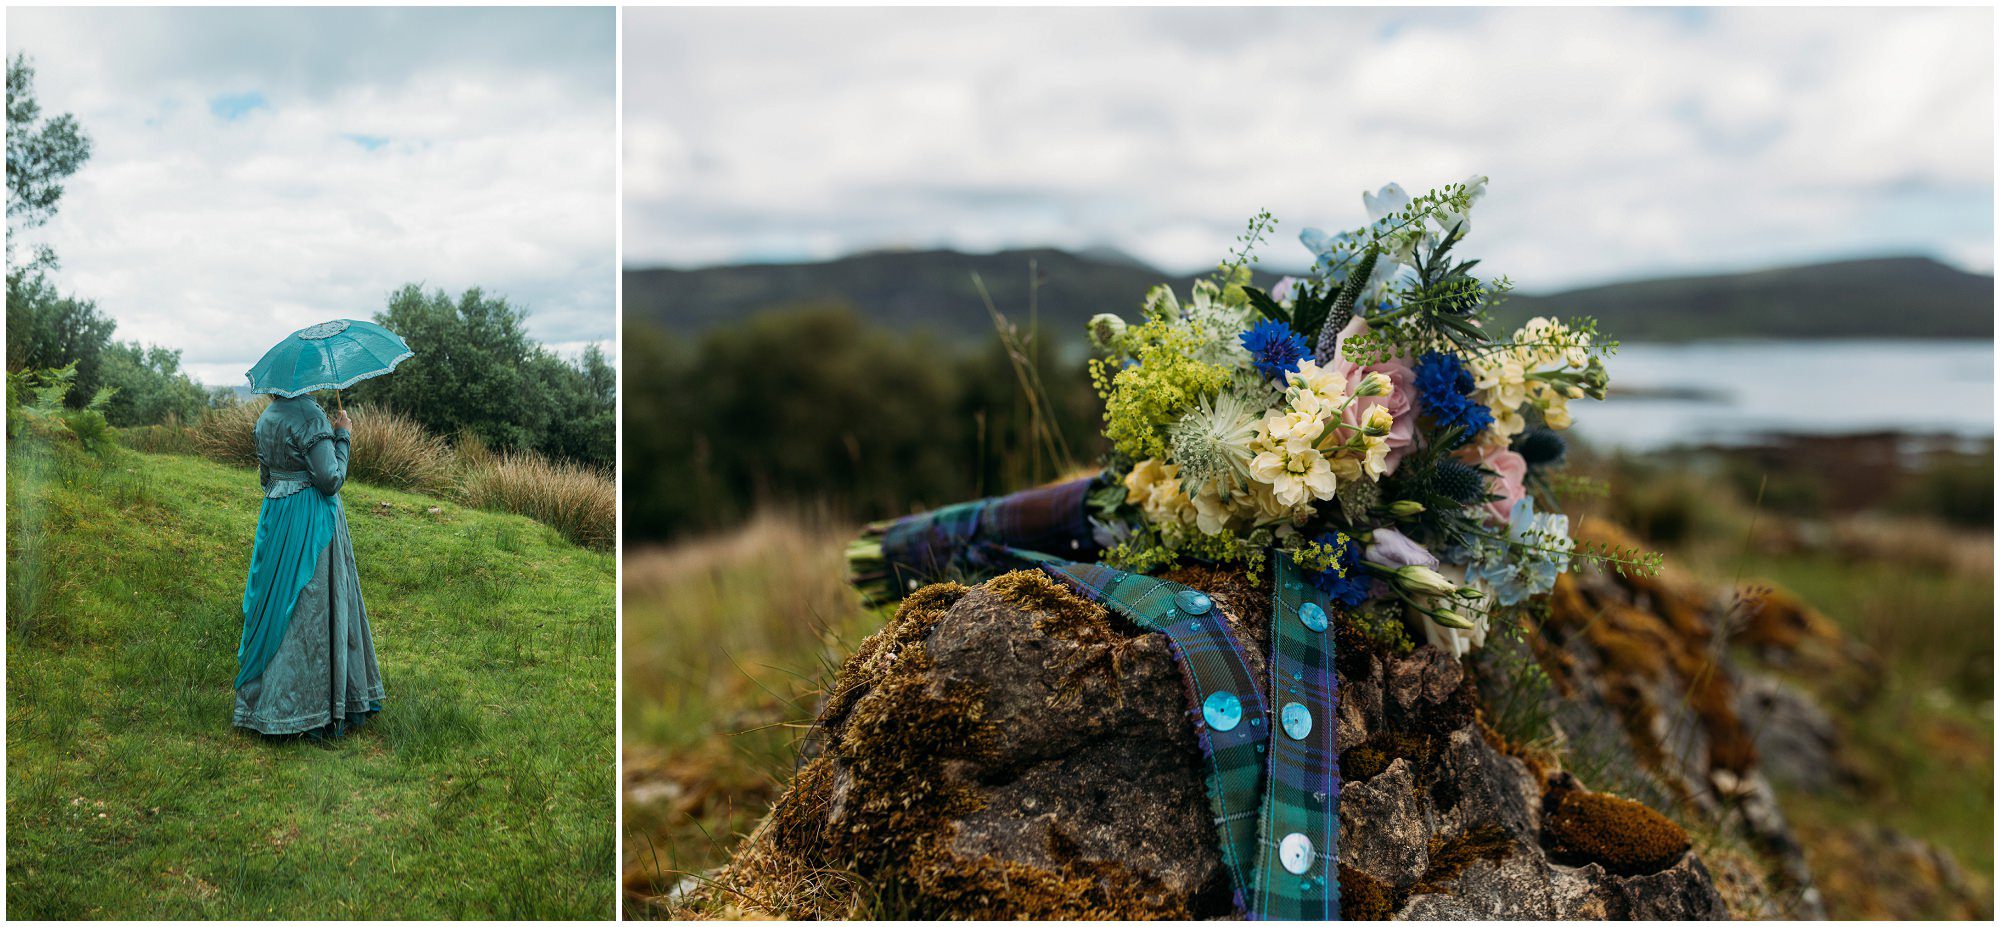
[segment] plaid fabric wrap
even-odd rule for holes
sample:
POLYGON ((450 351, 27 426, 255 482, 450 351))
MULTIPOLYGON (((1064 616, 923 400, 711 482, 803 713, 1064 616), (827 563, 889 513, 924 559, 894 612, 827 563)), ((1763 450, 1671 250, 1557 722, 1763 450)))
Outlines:
POLYGON ((1277 920, 1337 920, 1340 916, 1338 860, 1340 785, 1337 740, 1338 687, 1332 602, 1301 575, 1300 569, 1288 557, 1273 557, 1277 565, 1272 618, 1271 701, 1277 705, 1259 838, 1259 863, 1255 878, 1253 917, 1277 920))
POLYGON ((882 551, 892 582, 899 593, 936 581, 970 577, 1012 566, 1010 548, 1079 559, 1094 558, 1098 551, 1087 514, 1086 497, 1098 478, 1084 478, 960 504, 899 519, 883 534, 882 551))
POLYGON ((1257 807, 1270 727, 1269 717, 1242 652, 1215 605, 1203 604, 1198 614, 1190 612, 1184 593, 1199 596, 1199 603, 1209 603, 1207 596, 1186 586, 1094 564, 1068 562, 1044 556, 1027 556, 1051 575, 1074 585, 1085 595, 1144 627, 1165 635, 1175 656, 1192 700, 1191 716, 1208 766, 1207 795, 1219 834, 1219 847, 1231 879, 1237 910, 1249 910, 1255 871, 1259 821, 1257 807))

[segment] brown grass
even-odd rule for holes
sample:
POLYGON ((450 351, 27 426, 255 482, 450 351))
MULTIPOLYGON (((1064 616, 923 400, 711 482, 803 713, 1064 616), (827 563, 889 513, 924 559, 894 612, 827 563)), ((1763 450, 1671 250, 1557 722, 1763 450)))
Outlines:
POLYGON ((606 551, 615 546, 617 497, 614 480, 595 469, 545 459, 535 454, 511 453, 494 456, 490 463, 465 469, 460 479, 460 494, 466 504, 479 508, 523 515, 552 526, 576 545, 606 551))
MULTIPOLYGON (((613 549, 616 535, 616 490, 613 478, 595 469, 547 460, 531 453, 496 454, 474 436, 462 432, 456 446, 404 415, 359 405, 349 411, 353 424, 348 477, 360 482, 449 498, 473 507, 522 515, 549 525, 575 544, 597 550, 613 549)), ((190 425, 176 421, 122 431, 127 445, 145 452, 190 454, 237 466, 257 466, 254 426, 269 400, 260 398, 212 409, 190 425)))

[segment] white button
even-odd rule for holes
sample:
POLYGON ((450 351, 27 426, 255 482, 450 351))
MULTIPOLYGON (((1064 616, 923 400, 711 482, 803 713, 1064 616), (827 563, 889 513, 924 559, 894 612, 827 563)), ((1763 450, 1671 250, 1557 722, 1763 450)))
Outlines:
POLYGON ((1310 869, 1315 857, 1315 852, 1310 840, 1301 833, 1292 833, 1282 839, 1279 849, 1281 863, 1288 872, 1297 875, 1302 875, 1310 869))

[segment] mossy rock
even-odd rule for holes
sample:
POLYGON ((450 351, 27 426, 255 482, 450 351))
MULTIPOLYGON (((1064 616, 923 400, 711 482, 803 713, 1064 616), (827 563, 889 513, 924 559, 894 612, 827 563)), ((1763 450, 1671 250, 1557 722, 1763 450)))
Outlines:
POLYGON ((1556 860, 1579 865, 1595 862, 1614 875, 1637 876, 1660 872, 1675 864, 1692 846, 1686 830, 1644 804, 1608 794, 1567 789, 1552 791, 1547 800, 1543 823, 1545 841, 1556 860))

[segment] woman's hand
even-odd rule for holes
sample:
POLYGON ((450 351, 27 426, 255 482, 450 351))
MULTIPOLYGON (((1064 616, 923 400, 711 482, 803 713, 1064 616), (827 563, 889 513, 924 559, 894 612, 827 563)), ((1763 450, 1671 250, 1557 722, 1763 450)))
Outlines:
POLYGON ((346 412, 343 408, 336 411, 330 420, 331 424, 335 429, 352 431, 351 422, 346 412))

